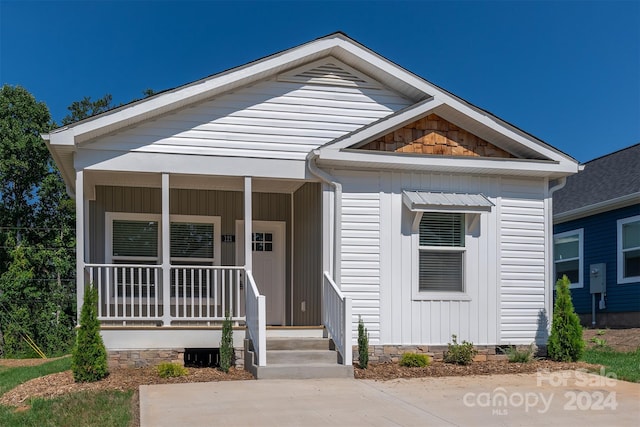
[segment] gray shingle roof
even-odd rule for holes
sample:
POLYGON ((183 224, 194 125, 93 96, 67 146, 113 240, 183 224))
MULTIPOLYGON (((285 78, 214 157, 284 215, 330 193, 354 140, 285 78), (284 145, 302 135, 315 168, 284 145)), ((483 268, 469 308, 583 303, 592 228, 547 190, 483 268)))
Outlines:
POLYGON ((553 211, 554 215, 639 192, 640 192, 640 143, 590 161, 585 164, 585 169, 577 174, 568 177, 564 188, 554 193, 553 198, 553 211))

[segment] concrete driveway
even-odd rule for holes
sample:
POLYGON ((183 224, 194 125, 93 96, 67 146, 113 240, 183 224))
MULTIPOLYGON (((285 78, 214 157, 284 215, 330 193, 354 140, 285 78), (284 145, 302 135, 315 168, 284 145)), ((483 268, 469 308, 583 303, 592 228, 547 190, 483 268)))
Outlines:
POLYGON ((243 381, 140 386, 141 427, 185 426, 433 426, 640 426, 640 385, 573 371, 551 373, 414 379, 382 382, 345 379, 243 381))

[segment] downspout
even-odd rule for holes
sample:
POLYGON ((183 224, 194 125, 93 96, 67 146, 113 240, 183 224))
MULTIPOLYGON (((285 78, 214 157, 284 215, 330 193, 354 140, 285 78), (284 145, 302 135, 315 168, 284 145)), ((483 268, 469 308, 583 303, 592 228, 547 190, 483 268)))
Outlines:
POLYGON ((321 180, 334 188, 334 225, 333 264, 333 278, 336 284, 340 287, 341 279, 341 219, 342 205, 341 201, 342 197, 342 186, 340 182, 336 181, 334 177, 319 168, 316 163, 318 156, 318 150, 313 150, 307 158, 309 171, 321 180))
MULTIPOLYGON (((549 187, 548 192, 548 198, 550 205, 549 209, 551 214, 548 220, 550 223, 550 231, 547 235, 549 251, 549 265, 554 266, 554 260, 553 229, 553 193, 563 188, 566 184, 566 176, 560 178, 555 184, 549 187)), ((548 321, 553 318, 553 310, 554 280, 553 267, 549 267, 549 274, 551 286, 550 293, 548 300, 548 321)), ((548 185, 552 185, 550 181, 548 185)))

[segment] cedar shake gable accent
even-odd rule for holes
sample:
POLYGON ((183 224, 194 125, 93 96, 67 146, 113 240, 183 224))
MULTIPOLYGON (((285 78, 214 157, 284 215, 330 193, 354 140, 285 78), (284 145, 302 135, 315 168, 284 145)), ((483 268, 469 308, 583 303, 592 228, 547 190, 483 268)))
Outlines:
POLYGON ((464 130, 435 114, 429 115, 361 146, 356 148, 362 150, 435 155, 481 157, 506 158, 516 158, 512 154, 464 130))

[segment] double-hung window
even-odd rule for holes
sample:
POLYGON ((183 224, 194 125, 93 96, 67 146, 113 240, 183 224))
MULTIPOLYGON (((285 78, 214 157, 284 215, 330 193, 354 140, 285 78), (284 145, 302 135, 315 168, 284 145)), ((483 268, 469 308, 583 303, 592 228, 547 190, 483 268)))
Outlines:
POLYGON ((465 283, 465 214, 458 213, 423 212, 419 225, 419 271, 418 288, 419 292, 465 292, 465 283))
POLYGON ((640 282, 640 215, 623 219, 617 220, 617 283, 631 283, 640 282))
MULTIPOLYGON (((157 266, 162 264, 161 216, 156 214, 119 213, 107 212, 106 217, 106 259, 107 263, 124 265, 113 269, 114 283, 117 287, 111 295, 126 296, 138 296, 141 291, 144 297, 147 287, 151 296, 155 295, 155 286, 161 275, 157 266)), ((200 266, 212 266, 220 264, 220 218, 221 217, 170 215, 170 262, 175 268, 171 277, 171 285, 180 282, 184 289, 192 284, 191 269, 200 266), (191 266, 182 269, 178 266, 191 266)), ((183 290, 177 292, 182 296, 183 290)), ((176 293, 173 285, 172 292, 176 293)))
POLYGON ((110 295, 121 297, 138 296, 154 296, 156 284, 158 280, 158 272, 151 266, 160 264, 160 227, 159 218, 141 214, 129 214, 107 213, 107 226, 106 257, 108 263, 124 266, 112 269, 114 288, 110 295))
POLYGON ((556 281, 566 275, 570 281, 570 288, 580 288, 584 286, 583 273, 583 229, 578 229, 557 234, 554 235, 554 265, 556 281))

